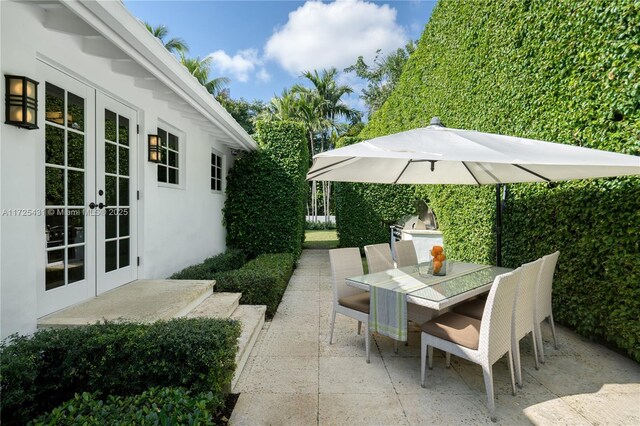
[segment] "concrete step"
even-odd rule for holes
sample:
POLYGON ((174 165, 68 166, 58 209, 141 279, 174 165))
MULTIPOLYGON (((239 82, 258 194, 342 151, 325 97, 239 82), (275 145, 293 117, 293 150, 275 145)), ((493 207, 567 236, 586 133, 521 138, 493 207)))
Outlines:
POLYGON ((238 393, 235 388, 263 326, 265 321, 266 306, 262 305, 241 305, 232 313, 231 318, 240 321, 242 325, 242 332, 238 342, 238 351, 236 355, 236 370, 231 385, 231 392, 238 393))
POLYGON ((237 308, 242 294, 238 293, 215 292, 192 310, 187 316, 190 318, 198 317, 221 318, 229 318, 237 308))
POLYGON ((107 321, 126 321, 150 323, 156 321, 185 316, 212 294, 215 281, 211 280, 136 280, 81 303, 38 319, 38 328, 53 328, 70 327, 107 321))

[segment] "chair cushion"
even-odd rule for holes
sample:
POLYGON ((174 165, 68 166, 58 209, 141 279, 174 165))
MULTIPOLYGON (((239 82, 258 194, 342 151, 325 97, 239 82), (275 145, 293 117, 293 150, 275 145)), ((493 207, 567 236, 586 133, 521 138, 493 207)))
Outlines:
POLYGON ((471 349, 477 349, 479 342, 479 336, 481 321, 476 319, 453 312, 448 312, 426 323, 422 327, 422 331, 426 333, 471 349))
POLYGON ((455 312, 478 320, 482 319, 483 314, 486 303, 486 296, 484 296, 462 304, 454 308, 455 312))
POLYGON ((365 313, 369 314, 370 298, 368 292, 364 292, 357 294, 343 297, 338 300, 339 304, 345 307, 365 313))

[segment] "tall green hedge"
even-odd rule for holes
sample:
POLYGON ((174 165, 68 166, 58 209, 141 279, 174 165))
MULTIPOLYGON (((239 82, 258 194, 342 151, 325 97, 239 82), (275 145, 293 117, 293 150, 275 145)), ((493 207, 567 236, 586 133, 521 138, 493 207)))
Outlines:
POLYGON ((256 125, 256 137, 261 149, 244 155, 237 159, 227 178, 227 198, 224 209, 224 218, 227 230, 227 243, 229 247, 241 249, 251 257, 264 253, 292 253, 297 257, 300 253, 304 236, 305 210, 308 188, 305 179, 309 163, 309 156, 304 127, 298 123, 277 121, 258 121, 256 125))
MULTIPOLYGON (((445 126, 513 135, 638 155, 640 151, 640 2, 632 0, 595 0, 551 2, 524 0, 503 1, 459 0, 439 0, 414 54, 410 57, 397 88, 360 135, 369 138, 428 125, 431 116, 440 116, 445 126)), ((553 297, 555 320, 575 328, 580 334, 613 342, 640 361, 640 196, 639 177, 566 182, 549 189, 545 184, 510 184, 504 219, 503 258, 507 266, 515 266, 555 250, 561 251, 553 297)), ((495 257, 493 188, 425 186, 417 189, 418 195, 429 198, 442 227, 447 251, 454 258, 487 262, 495 257)))
MULTIPOLYGON (((334 191, 336 210, 336 224, 340 247, 362 247, 369 244, 388 242, 390 238, 390 232, 389 225, 396 223, 399 219, 413 212, 414 191, 412 187, 404 185, 385 185, 354 183, 340 183, 336 182, 334 191)), ((340 140, 337 147, 347 146, 360 141, 356 137, 345 137, 340 140)))

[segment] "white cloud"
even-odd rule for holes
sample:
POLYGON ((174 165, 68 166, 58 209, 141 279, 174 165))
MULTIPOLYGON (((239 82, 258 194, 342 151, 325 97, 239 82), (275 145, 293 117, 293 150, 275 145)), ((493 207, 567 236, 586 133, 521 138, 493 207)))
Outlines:
POLYGON ((247 81, 258 65, 262 63, 258 57, 258 53, 256 49, 248 49, 239 51, 232 57, 223 50, 218 50, 208 55, 212 60, 212 66, 222 74, 236 80, 243 82, 247 81))
POLYGON ((271 76, 266 70, 263 66, 257 73, 256 76, 260 82, 269 82, 271 78, 271 76))
POLYGON ((277 61, 285 70, 298 75, 301 71, 334 67, 341 69, 355 63, 358 56, 363 56, 365 61, 372 62, 377 49, 389 52, 406 44, 407 37, 404 28, 396 22, 396 10, 386 5, 378 5, 360 0, 345 0, 326 4, 318 1, 308 1, 296 10, 290 13, 286 24, 275 31, 265 46, 265 58, 277 61))

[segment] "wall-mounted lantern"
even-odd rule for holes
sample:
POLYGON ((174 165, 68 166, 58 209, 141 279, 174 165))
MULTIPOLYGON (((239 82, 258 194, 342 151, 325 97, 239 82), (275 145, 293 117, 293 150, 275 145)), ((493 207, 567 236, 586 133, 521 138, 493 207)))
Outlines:
POLYGON ((6 87, 5 114, 5 123, 19 127, 29 129, 38 129, 37 122, 37 90, 38 82, 23 76, 5 75, 6 87))
POLYGON ((155 163, 162 163, 161 144, 161 139, 158 135, 154 135, 150 134, 148 137, 148 161, 155 163))

